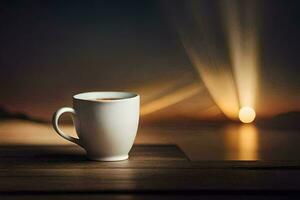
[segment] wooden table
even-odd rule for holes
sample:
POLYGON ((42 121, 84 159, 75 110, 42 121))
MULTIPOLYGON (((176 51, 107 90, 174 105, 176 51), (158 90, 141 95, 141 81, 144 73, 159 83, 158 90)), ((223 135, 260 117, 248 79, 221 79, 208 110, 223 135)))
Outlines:
MULTIPOLYGON (((85 152, 80 148, 74 145, 59 144, 16 144, 6 143, 3 136, 0 148, 0 199, 100 199, 182 199, 186 198, 195 199, 202 197, 209 199, 241 199, 260 199, 264 198, 279 199, 300 196, 300 163, 297 159, 277 160, 254 160, 250 161, 232 160, 207 160, 191 159, 198 156, 185 154, 188 150, 180 148, 185 145, 169 144, 148 144, 143 144, 144 138, 137 138, 137 142, 131 150, 129 160, 118 162, 97 162, 88 160, 85 156, 85 152)), ((185 139, 191 137, 186 134, 185 139)), ((151 141, 150 136, 147 141, 151 141)))
POLYGON ((294 162, 273 162, 251 161, 247 162, 231 161, 211 161, 191 162, 177 146, 173 145, 137 145, 132 148, 129 160, 118 162, 96 162, 87 160, 83 151, 74 146, 0 146, 0 192, 6 198, 30 196, 38 194, 37 198, 45 195, 49 200, 58 196, 70 195, 91 196, 97 197, 102 196, 112 198, 111 195, 122 196, 145 197, 153 195, 159 195, 166 198, 176 194, 178 198, 187 195, 195 196, 200 195, 266 195, 270 196, 277 195, 299 195, 300 177, 300 163, 294 162))

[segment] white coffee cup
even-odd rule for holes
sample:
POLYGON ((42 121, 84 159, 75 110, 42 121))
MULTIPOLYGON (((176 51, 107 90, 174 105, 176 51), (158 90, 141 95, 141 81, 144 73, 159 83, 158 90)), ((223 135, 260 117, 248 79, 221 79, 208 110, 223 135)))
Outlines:
POLYGON ((68 107, 64 107, 55 112, 53 116, 52 123, 55 130, 60 136, 82 147, 86 150, 89 159, 101 161, 116 161, 128 159, 128 154, 134 142, 138 127, 139 120, 140 98, 138 94, 126 92, 88 92, 86 93, 81 93, 73 96, 73 108, 68 107), (66 134, 59 128, 58 123, 60 116, 64 113, 71 113, 78 137, 77 139, 66 134))

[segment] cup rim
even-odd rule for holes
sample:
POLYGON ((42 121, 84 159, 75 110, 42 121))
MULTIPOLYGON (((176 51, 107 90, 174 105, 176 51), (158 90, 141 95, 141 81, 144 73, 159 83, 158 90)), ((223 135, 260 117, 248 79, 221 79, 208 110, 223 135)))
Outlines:
MULTIPOLYGON (((90 102, 105 103, 110 103, 123 101, 139 98, 139 94, 133 92, 117 91, 93 91, 89 92, 86 92, 80 93, 73 95, 73 100, 77 100, 90 102), (108 95, 120 95, 120 97, 104 97, 107 98, 121 98, 109 101, 105 101, 101 102, 94 99, 92 98, 97 98, 97 94, 108 95)), ((98 97, 99 99, 99 96, 98 97)))

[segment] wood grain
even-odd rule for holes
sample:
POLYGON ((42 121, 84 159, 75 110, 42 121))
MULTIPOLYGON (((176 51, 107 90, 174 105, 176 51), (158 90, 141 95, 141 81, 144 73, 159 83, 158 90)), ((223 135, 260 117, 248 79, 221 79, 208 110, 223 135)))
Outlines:
POLYGON ((70 194, 74 193, 87 194, 148 194, 204 194, 227 193, 231 194, 252 193, 258 194, 265 193, 293 194, 298 195, 300 191, 300 177, 299 162, 273 162, 251 161, 246 162, 240 161, 211 161, 191 162, 177 146, 173 145, 135 145, 131 151, 129 160, 118 162, 97 162, 86 159, 84 151, 76 146, 53 146, 0 146, 0 191, 2 195, 31 194, 70 194))

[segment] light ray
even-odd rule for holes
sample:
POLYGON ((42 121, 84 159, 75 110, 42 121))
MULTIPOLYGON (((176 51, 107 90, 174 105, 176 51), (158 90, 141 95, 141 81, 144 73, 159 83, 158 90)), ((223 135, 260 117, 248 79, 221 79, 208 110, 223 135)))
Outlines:
POLYGON ((184 6, 175 8, 177 13, 173 16, 175 21, 176 27, 186 52, 213 100, 220 109, 228 118, 237 120, 240 108, 247 106, 255 109, 255 104, 257 89, 257 81, 258 52, 257 37, 254 2, 231 0, 229 1, 212 2, 206 1, 194 1, 188 2, 184 6), (218 8, 221 4, 221 16, 218 16, 218 8), (222 24, 224 24, 226 34, 222 34, 222 24), (211 13, 213 10, 217 11, 212 17, 211 13), (177 17, 179 11, 182 15, 177 17), (229 54, 225 51, 229 48, 229 54))
POLYGON ((234 84, 233 79, 230 73, 226 69, 219 66, 218 68, 210 68, 209 66, 202 64, 197 53, 196 53, 194 49, 185 42, 184 43, 185 48, 194 66, 200 77, 210 94, 212 98, 217 105, 226 116, 231 119, 236 119, 239 107, 234 84))
POLYGON ((193 83, 186 86, 179 88, 174 91, 173 91, 143 105, 142 104, 141 111, 141 116, 143 116, 147 115, 175 104, 181 101, 191 97, 195 95, 202 90, 203 90, 203 87, 200 87, 198 83, 193 83))
POLYGON ((257 15, 254 5, 253 1, 245 1, 229 0, 223 3, 222 10, 225 28, 227 34, 227 38, 230 51, 230 55, 235 79, 238 91, 240 107, 248 106, 255 109, 255 103, 257 91, 257 84, 258 80, 257 76, 258 58, 258 52, 257 33, 255 21, 255 15, 257 15))

